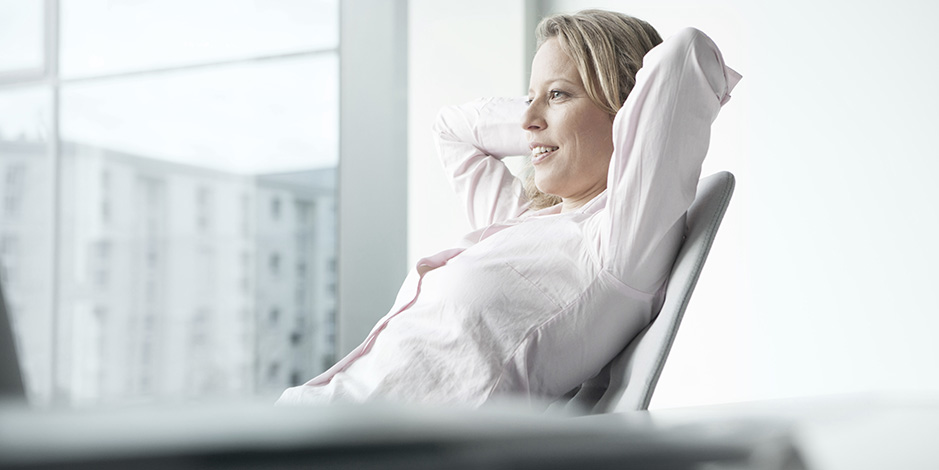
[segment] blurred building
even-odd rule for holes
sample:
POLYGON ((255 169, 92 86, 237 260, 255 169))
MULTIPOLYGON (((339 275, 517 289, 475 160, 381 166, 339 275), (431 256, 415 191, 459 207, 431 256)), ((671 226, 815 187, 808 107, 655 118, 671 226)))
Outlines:
POLYGON ((60 146, 58 246, 53 250, 53 197, 50 181, 32 188, 29 181, 54 175, 43 144, 23 142, 0 142, 0 194, 11 199, 12 217, 3 212, 0 240, 3 273, 31 388, 38 395, 53 394, 57 399, 74 404, 255 395, 271 396, 318 373, 334 358, 335 271, 335 168, 266 175, 240 175, 67 142, 60 146), (51 313, 53 253, 58 257, 57 316, 51 313))
POLYGON ((256 383, 262 394, 279 394, 289 384, 300 384, 332 365, 335 360, 335 319, 337 290, 335 168, 320 170, 262 175, 254 179, 257 227, 254 232, 256 252, 255 327, 257 341, 256 356, 256 383))
POLYGON ((46 143, 24 138, 10 140, 0 139, 0 243, 0 279, 3 283, 4 293, 20 352, 23 374, 40 401, 47 401, 51 394, 53 367, 53 323, 52 319, 53 291, 52 277, 54 236, 53 212, 53 168, 46 143))

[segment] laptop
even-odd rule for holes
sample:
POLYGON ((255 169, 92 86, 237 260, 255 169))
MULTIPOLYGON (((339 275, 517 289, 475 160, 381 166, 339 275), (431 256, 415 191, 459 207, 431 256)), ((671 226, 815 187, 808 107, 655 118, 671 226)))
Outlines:
POLYGON ((18 358, 11 322, 3 293, 0 285, 0 402, 19 401, 26 401, 25 388, 18 358))

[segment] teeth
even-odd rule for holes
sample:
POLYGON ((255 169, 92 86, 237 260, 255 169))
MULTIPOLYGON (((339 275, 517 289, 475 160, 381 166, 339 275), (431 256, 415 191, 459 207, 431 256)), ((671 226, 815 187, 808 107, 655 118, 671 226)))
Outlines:
POLYGON ((541 154, 556 150, 559 148, 557 147, 551 147, 537 146, 539 147, 534 147, 532 150, 532 154, 535 155, 541 154))

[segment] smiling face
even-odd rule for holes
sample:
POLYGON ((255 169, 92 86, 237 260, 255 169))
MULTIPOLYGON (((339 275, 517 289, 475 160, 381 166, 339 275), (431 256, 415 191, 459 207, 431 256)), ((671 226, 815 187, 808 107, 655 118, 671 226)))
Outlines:
POLYGON ((523 117, 522 126, 527 132, 532 152, 536 186, 543 192, 560 196, 563 201, 563 212, 582 206, 606 188, 608 170, 613 149, 612 130, 612 117, 595 104, 588 96, 574 61, 562 50, 557 38, 551 38, 542 44, 533 60, 529 96, 530 104, 523 117))

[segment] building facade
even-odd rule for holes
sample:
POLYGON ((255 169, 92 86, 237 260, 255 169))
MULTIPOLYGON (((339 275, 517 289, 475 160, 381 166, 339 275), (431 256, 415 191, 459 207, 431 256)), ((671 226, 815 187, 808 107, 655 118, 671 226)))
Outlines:
POLYGON ((189 400, 234 396, 273 396, 319 372, 334 358, 335 274, 335 168, 262 175, 240 175, 67 142, 61 145, 57 197, 48 183, 44 192, 30 187, 31 180, 53 176, 42 145, 4 142, 0 172, 4 178, 0 192, 27 215, 4 215, 0 235, 0 260, 31 393, 39 398, 74 404, 115 403, 160 400, 189 400), (58 214, 59 223, 53 227, 51 214, 58 214))

